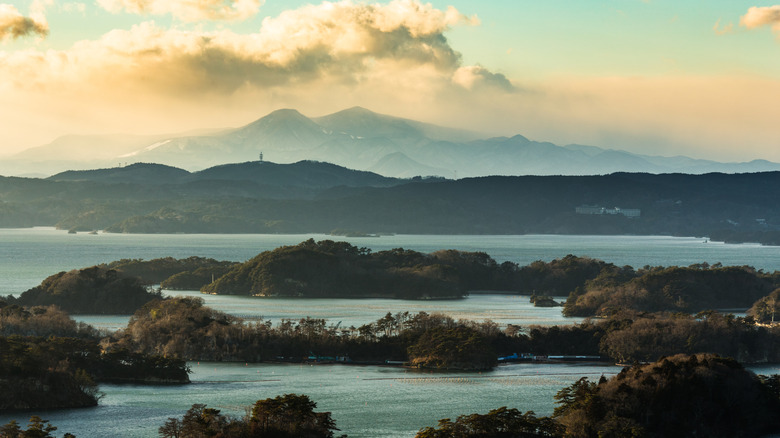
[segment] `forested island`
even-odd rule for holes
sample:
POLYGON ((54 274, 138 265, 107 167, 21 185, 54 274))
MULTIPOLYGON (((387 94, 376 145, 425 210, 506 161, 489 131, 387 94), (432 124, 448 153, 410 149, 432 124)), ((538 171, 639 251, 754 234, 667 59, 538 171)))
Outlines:
POLYGON ((5 301, 21 305, 57 305, 72 314, 131 314, 151 300, 160 297, 160 291, 151 289, 151 284, 174 290, 199 290, 204 293, 269 297, 345 298, 458 299, 467 296, 470 291, 506 291, 530 296, 536 306, 555 306, 560 304, 550 297, 567 296, 562 308, 565 316, 605 316, 621 310, 644 312, 684 312, 689 314, 714 309, 753 309, 750 314, 761 322, 771 320, 772 314, 766 304, 772 292, 780 287, 780 271, 766 272, 751 267, 701 263, 685 267, 646 266, 636 269, 630 266, 619 266, 599 260, 571 255, 548 262, 538 261, 524 267, 510 261, 498 263, 484 252, 467 252, 450 249, 426 253, 400 248, 376 252, 344 242, 309 240, 263 252, 243 263, 193 257, 184 259, 162 258, 147 261, 125 259, 102 265, 54 274, 18 297, 8 296, 5 301))
POLYGON ((752 317, 743 318, 711 311, 695 315, 676 313, 652 313, 625 311, 577 324, 562 326, 500 327, 492 321, 480 322, 457 320, 442 314, 400 312, 383 316, 372 323, 356 327, 338 327, 322 319, 283 320, 275 325, 268 321, 249 322, 204 306, 202 301, 190 297, 152 301, 133 315, 126 330, 111 341, 112 347, 149 354, 181 357, 188 360, 256 362, 271 361, 318 361, 352 363, 384 363, 388 360, 420 368, 470 370, 490 369, 498 364, 497 358, 519 352, 527 352, 542 358, 548 355, 589 356, 624 363, 653 361, 674 354, 714 353, 736 359, 743 363, 780 363, 780 327, 759 325, 752 317))
POLYGON ((4 395, 0 400, 0 411, 8 410, 46 409, 96 406, 100 397, 97 382, 118 382, 156 384, 189 383, 188 370, 183 360, 176 358, 167 358, 120 349, 107 350, 101 346, 102 335, 92 327, 82 323, 77 323, 57 307, 34 307, 26 308, 0 301, 0 393, 4 395))
POLYGON ((401 248, 385 251, 373 252, 367 248, 360 248, 345 242, 326 240, 316 242, 310 239, 294 246, 285 246, 265 252, 246 262, 233 267, 227 273, 201 288, 204 293, 265 296, 336 297, 385 297, 407 299, 434 298, 462 298, 474 289, 511 290, 513 264, 499 264, 484 252, 466 252, 454 250, 444 250, 426 254, 401 248))
POLYGON ((100 266, 92 267, 57 273, 45 279, 40 285, 26 291, 18 297, 10 296, 4 298, 7 302, 23 306, 46 306, 53 305, 73 314, 126 314, 133 311, 147 302, 160 296, 159 291, 153 291, 144 285, 139 277, 123 275, 118 271, 100 266))

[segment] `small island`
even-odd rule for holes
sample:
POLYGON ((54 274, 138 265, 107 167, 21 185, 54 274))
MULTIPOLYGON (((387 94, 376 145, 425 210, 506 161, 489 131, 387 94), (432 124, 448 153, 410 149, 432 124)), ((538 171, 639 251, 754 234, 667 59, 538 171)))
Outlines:
POLYGON ((512 288, 511 271, 515 268, 514 264, 499 264, 485 253, 444 250, 426 254, 401 248, 376 252, 347 243, 328 240, 316 242, 312 239, 293 246, 285 246, 264 252, 244 263, 235 266, 222 276, 201 288, 203 293, 273 297, 278 296, 330 298, 456 299, 465 297, 471 289, 507 290, 512 288))
POLYGON ((158 298, 160 294, 143 285, 139 278, 126 276, 115 270, 100 266, 93 267, 57 273, 45 279, 40 285, 26 291, 18 297, 10 296, 3 298, 7 303, 23 306, 42 306, 55 305, 71 314, 128 314, 154 298, 158 298))

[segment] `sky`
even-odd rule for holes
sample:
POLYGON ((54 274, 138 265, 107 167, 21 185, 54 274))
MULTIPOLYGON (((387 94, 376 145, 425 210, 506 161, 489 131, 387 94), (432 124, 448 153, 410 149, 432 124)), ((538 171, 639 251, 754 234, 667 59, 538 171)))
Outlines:
POLYGON ((459 0, 422 2, 417 0, 308 2, 293 0, 173 0, 0 1, 0 155, 12 154, 68 134, 156 134, 241 126, 280 108, 294 108, 313 118, 358 105, 381 113, 481 132, 488 136, 521 134, 532 139, 560 144, 585 144, 651 155, 680 155, 725 161, 780 160, 780 3, 736 0, 459 0))

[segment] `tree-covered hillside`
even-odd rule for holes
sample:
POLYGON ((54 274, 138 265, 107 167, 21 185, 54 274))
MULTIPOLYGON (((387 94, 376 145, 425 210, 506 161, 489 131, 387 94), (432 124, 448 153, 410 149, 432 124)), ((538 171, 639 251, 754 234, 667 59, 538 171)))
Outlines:
POLYGON ((216 167, 172 181, 169 168, 160 178, 146 175, 157 167, 138 167, 144 180, 128 171, 113 181, 102 173, 67 174, 67 181, 0 177, 0 227, 53 226, 71 230, 103 230, 126 233, 328 233, 334 230, 362 233, 447 234, 651 234, 703 236, 732 241, 759 241, 776 244, 780 223, 780 173, 682 175, 678 174, 657 175, 620 173, 600 176, 559 176, 485 177, 456 180, 428 179, 397 180, 342 168, 326 163, 305 162, 286 165, 258 162, 216 167), (639 210, 639 216, 624 216, 625 211, 639 210), (575 212, 584 205, 594 209, 575 212))
POLYGON ((293 246, 286 246, 262 253, 250 260, 233 268, 220 278, 202 288, 202 292, 222 294, 268 296, 345 297, 442 298, 461 298, 473 289, 488 289, 511 290, 516 266, 510 263, 499 265, 485 253, 472 253, 450 250, 426 254, 400 248, 386 251, 374 252, 366 248, 359 248, 345 242, 323 241, 316 242, 312 239, 293 246))

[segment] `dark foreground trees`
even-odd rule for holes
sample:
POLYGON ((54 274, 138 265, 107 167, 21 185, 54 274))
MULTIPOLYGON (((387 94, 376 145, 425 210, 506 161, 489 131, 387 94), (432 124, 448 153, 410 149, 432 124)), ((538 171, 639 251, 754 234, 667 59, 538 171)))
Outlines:
POLYGON ((733 437, 756 437, 780 431, 780 400, 767 381, 746 370, 734 360, 708 354, 692 355, 679 355, 662 359, 652 364, 631 366, 610 380, 602 379, 597 385, 584 378, 558 393, 556 397, 560 405, 554 415, 565 428, 567 437, 659 437, 682 436, 733 437))
MULTIPOLYGON (((27 429, 23 429, 14 419, 0 428, 0 438, 53 438, 52 432, 56 431, 58 428, 50 424, 48 420, 44 420, 34 414, 30 419, 27 429)), ((65 433, 62 438, 75 438, 75 436, 69 433, 65 433)))
POLYGON ((257 401, 253 406, 249 417, 238 419, 223 415, 220 410, 209 408, 204 404, 194 404, 181 419, 170 418, 157 430, 162 438, 193 438, 208 437, 253 438, 333 438, 333 431, 338 430, 329 412, 315 412, 316 404, 305 395, 288 394, 257 401))
POLYGON ((558 392, 555 397, 559 405, 551 418, 547 417, 538 418, 531 412, 523 414, 515 409, 500 408, 484 415, 476 414, 459 416, 454 422, 448 419, 441 420, 437 428, 428 427, 420 430, 416 438, 538 437, 553 436, 580 438, 651 438, 696 436, 718 438, 759 437, 780 432, 780 387, 777 376, 767 377, 758 376, 746 370, 736 361, 709 354, 669 356, 651 364, 628 367, 616 376, 608 380, 603 377, 596 383, 583 378, 558 392))
POLYGON ((489 411, 486 415, 479 414, 461 415, 454 422, 449 419, 440 420, 437 428, 427 427, 420 430, 415 438, 512 438, 541 437, 557 437, 562 435, 563 428, 552 419, 548 417, 536 417, 533 411, 523 413, 516 409, 501 408, 489 411))

